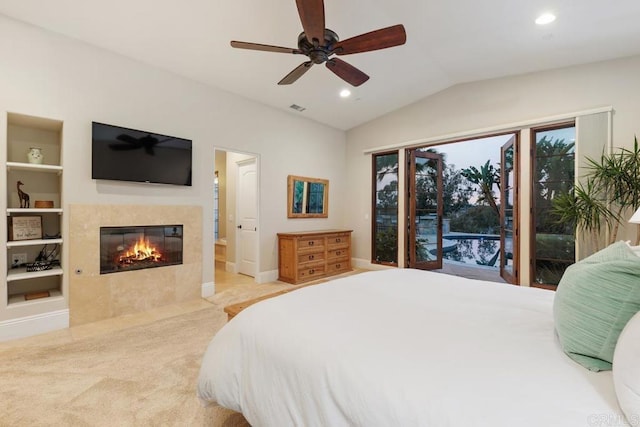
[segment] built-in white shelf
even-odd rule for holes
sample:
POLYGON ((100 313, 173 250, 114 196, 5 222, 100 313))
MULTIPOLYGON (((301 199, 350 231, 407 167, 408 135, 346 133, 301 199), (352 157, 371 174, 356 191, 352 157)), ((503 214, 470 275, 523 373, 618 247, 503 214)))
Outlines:
POLYGON ((46 297, 29 300, 25 300, 24 294, 9 295, 8 300, 8 305, 14 307, 17 305, 30 304, 36 304, 44 302, 49 301, 53 298, 62 298, 62 293, 58 290, 49 290, 49 297, 46 297))
POLYGON ((14 247, 31 246, 36 246, 50 244, 63 244, 63 238, 56 238, 54 239, 39 239, 33 240, 11 241, 7 241, 7 247, 10 248, 14 247))
POLYGON ((20 262, 34 259, 43 246, 48 245, 52 248, 58 245, 62 247, 64 235, 63 212, 63 169, 62 165, 63 121, 9 112, 5 112, 1 127, 6 133, 6 143, 1 144, 4 151, 0 174, 4 175, 6 203, 2 204, 2 210, 8 220, 21 217, 33 216, 42 217, 42 233, 35 234, 39 239, 10 241, 11 233, 3 233, 0 249, 0 259, 8 261, 0 270, 0 320, 20 320, 9 327, 23 330, 23 319, 30 325, 28 329, 34 334, 48 330, 47 320, 34 320, 67 308, 63 254, 59 251, 61 262, 48 270, 27 272, 27 262, 19 268, 8 268, 18 254, 20 262), (40 147, 45 164, 28 163, 27 155, 32 147, 40 147), (20 208, 21 191, 30 196, 30 208, 20 208), (45 202, 53 201, 55 208, 45 208, 46 204, 35 205, 38 200, 45 202), (18 180, 25 182, 25 189, 16 189, 18 180), (33 298, 41 295, 46 295, 41 298, 33 298))
POLYGON ((59 208, 7 208, 7 216, 17 213, 23 213, 27 214, 32 213, 55 213, 62 214, 63 209, 59 208))
POLYGON ((33 164, 29 163, 13 162, 6 162, 7 171, 17 170, 28 171, 47 172, 61 174, 63 170, 62 166, 55 165, 33 164))
POLYGON ((63 275, 63 270, 61 267, 57 267, 47 270, 28 272, 26 271, 26 267, 21 267, 19 268, 9 269, 7 276, 7 282, 29 279, 44 277, 57 276, 63 275))

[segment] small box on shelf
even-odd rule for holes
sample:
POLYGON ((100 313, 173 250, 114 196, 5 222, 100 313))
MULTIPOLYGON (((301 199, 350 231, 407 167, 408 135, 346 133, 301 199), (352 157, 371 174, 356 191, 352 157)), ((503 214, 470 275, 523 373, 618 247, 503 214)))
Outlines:
POLYGON ((24 297, 26 301, 33 300, 33 299, 46 298, 50 297, 51 295, 49 291, 45 290, 46 291, 41 291, 31 292, 24 294, 24 297))

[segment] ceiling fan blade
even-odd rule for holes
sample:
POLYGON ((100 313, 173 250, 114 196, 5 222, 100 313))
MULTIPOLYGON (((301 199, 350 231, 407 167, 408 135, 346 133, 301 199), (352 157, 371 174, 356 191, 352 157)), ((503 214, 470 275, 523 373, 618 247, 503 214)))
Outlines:
POLYGON ((313 66, 313 62, 307 61, 298 66, 282 79, 277 85, 288 85, 294 83, 298 79, 305 73, 313 66))
POLYGON ((326 67, 339 77, 355 87, 359 86, 368 80, 370 77, 355 67, 342 60, 338 58, 333 58, 326 62, 326 67))
POLYGON ((338 55, 344 55, 365 52, 387 48, 404 44, 406 41, 406 33, 403 25, 397 25, 377 30, 356 36, 337 43, 333 48, 334 53, 338 55))
POLYGON ((246 42, 236 41, 231 41, 230 43, 232 47, 237 48, 254 50, 263 51, 275 52, 280 53, 288 53, 297 54, 302 53, 300 50, 292 48, 282 47, 262 44, 246 42))
POLYGON ((317 39, 319 45, 323 45, 324 43, 325 17, 323 0, 296 0, 298 10, 303 29, 309 42, 313 44, 313 39, 317 39))

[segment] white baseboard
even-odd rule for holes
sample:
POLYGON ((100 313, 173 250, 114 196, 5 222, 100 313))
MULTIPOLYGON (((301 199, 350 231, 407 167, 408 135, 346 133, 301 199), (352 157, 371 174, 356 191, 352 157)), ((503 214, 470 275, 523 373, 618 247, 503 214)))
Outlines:
POLYGON ((270 270, 272 271, 260 272, 256 277, 256 283, 260 284, 265 283, 276 281, 277 281, 279 274, 278 270, 270 270))
POLYGON ((225 271, 228 272, 237 274, 238 272, 236 269, 236 264, 232 262, 226 262, 225 267, 225 271))
POLYGON ((206 298, 214 295, 215 293, 215 283, 213 282, 206 282, 208 283, 203 283, 201 286, 201 294, 202 298, 206 298))
POLYGON ((64 329, 69 327, 69 310, 65 309, 47 313, 8 320, 0 322, 0 342, 27 337, 57 330, 64 329))

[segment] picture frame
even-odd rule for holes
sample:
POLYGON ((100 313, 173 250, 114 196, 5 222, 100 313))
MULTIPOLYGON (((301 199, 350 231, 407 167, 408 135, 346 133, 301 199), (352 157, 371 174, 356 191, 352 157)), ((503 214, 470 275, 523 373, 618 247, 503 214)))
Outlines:
POLYGON ((289 175, 287 186, 287 218, 328 218, 328 210, 329 180, 325 179, 289 175))
POLYGON ((42 216, 14 216, 9 218, 8 236, 10 241, 33 240, 42 239, 42 216))

